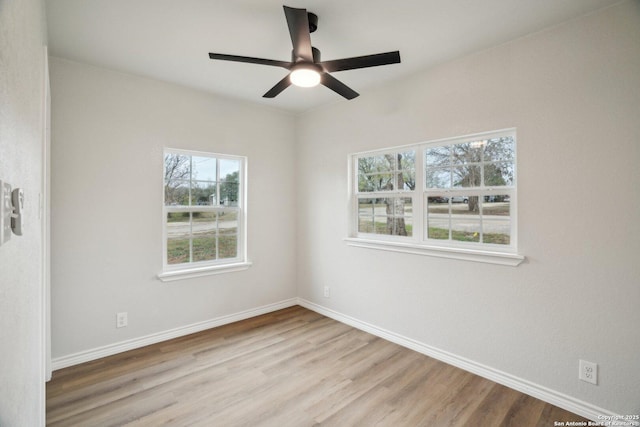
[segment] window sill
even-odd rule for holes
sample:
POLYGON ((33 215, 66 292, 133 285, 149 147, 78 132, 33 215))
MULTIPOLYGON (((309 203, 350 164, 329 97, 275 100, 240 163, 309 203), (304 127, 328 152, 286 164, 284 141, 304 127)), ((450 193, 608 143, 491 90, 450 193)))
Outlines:
POLYGON ((408 243, 390 242, 357 238, 345 238, 346 243, 350 246, 413 254, 477 262, 510 266, 516 267, 526 259, 523 255, 508 253, 473 250, 461 248, 450 248, 412 244, 408 243))
POLYGON ((239 262, 239 263, 193 268, 162 272, 157 275, 158 279, 164 282, 174 281, 179 280, 199 277, 232 272, 246 270, 253 264, 250 262, 239 262))

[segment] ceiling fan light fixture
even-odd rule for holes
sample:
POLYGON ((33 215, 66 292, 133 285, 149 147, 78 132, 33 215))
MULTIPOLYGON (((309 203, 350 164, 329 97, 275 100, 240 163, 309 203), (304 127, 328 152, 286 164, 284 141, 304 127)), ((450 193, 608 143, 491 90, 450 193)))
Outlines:
POLYGON ((302 87, 314 87, 320 83, 320 73, 314 67, 308 66, 299 66, 294 69, 290 74, 290 79, 291 83, 297 86, 302 87))
POLYGON ((310 33, 317 28, 318 16, 304 9, 283 6, 289 32, 292 43, 291 62, 261 58, 215 53, 209 52, 210 59, 250 63, 284 68, 290 72, 264 94, 262 98, 274 98, 292 84, 301 87, 311 87, 321 84, 344 98, 350 100, 360 95, 358 93, 330 74, 335 72, 400 63, 400 52, 396 51, 327 61, 321 61, 319 50, 311 45, 310 33))

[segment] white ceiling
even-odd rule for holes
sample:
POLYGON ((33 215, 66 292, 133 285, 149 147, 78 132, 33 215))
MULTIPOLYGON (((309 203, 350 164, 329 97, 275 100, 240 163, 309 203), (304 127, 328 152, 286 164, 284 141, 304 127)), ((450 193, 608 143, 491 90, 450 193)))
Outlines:
POLYGON ((339 72, 333 75, 366 97, 368 87, 413 74, 447 60, 488 48, 619 2, 619 0, 412 0, 400 1, 376 0, 47 0, 49 51, 51 55, 184 85, 197 89, 298 112, 332 102, 349 102, 323 86, 307 89, 291 86, 274 99, 261 98, 263 94, 287 74, 285 69, 260 65, 209 60, 208 52, 222 53, 289 61, 292 47, 282 5, 307 9, 319 16, 318 30, 311 35, 313 45, 322 51, 322 60, 336 59, 399 50, 402 64, 339 72))

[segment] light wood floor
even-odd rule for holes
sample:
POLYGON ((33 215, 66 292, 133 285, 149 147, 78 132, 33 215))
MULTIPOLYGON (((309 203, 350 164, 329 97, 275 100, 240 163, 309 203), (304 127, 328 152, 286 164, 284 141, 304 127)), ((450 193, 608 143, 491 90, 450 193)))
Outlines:
POLYGON ((297 306, 265 315, 57 371, 47 386, 47 426, 313 426, 317 425, 336 426, 553 426, 555 421, 586 421, 580 417, 546 403, 297 306))

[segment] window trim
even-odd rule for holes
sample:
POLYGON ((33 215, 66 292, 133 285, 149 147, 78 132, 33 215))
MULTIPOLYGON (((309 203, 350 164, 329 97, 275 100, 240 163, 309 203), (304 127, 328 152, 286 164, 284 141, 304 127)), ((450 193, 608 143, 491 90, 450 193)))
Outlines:
POLYGON ((511 266, 515 267, 525 261, 526 257, 516 253, 496 252, 456 247, 434 246, 430 245, 405 242, 374 240, 356 237, 347 237, 344 240, 348 246, 388 251, 453 259, 493 264, 511 266))
MULTIPOLYGON (((166 206, 164 200, 164 160, 162 164, 163 172, 161 176, 162 183, 161 187, 162 195, 162 271, 156 275, 163 282, 245 270, 253 264, 247 260, 247 192, 248 160, 246 156, 232 155, 219 153, 169 148, 165 147, 163 151, 163 159, 168 154, 176 154, 194 157, 208 157, 215 158, 217 162, 223 159, 236 160, 240 161, 238 207, 224 207, 207 205, 203 206, 166 206), (180 264, 167 264, 167 213, 174 212, 188 212, 199 211, 220 212, 218 211, 231 210, 237 213, 238 230, 237 235, 237 256, 233 258, 219 259, 207 261, 199 261, 180 264)), ((217 192, 219 192, 220 168, 218 167, 216 171, 217 192)))
POLYGON ((179 280, 205 276, 245 270, 252 266, 252 263, 248 261, 218 265, 205 266, 194 268, 186 268, 178 270, 164 271, 156 276, 163 282, 167 282, 179 280))
POLYGON ((439 139, 419 143, 359 152, 348 155, 348 195, 349 234, 344 240, 350 246, 384 250, 505 265, 517 266, 526 259, 523 255, 518 254, 517 233, 517 140, 515 127, 499 130, 466 135, 457 137, 439 139), (427 225, 425 215, 428 197, 434 193, 454 195, 465 193, 474 193, 482 197, 488 193, 499 194, 506 193, 510 198, 510 245, 505 245, 448 240, 426 239, 425 232, 427 225), (516 149, 513 157, 514 179, 515 185, 509 186, 484 187, 484 181, 481 187, 464 187, 432 189, 426 187, 426 149, 435 146, 446 146, 512 135, 516 149), (415 149, 415 189, 410 191, 402 190, 375 192, 358 192, 358 158, 399 152, 415 149), (359 213, 358 215, 359 198, 365 198, 369 195, 373 197, 406 197, 412 199, 412 236, 400 236, 366 233, 359 233, 358 228, 359 213))

